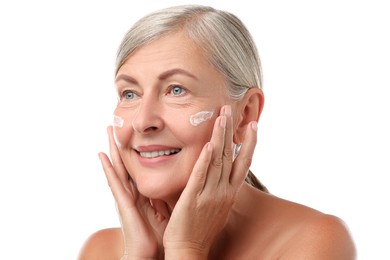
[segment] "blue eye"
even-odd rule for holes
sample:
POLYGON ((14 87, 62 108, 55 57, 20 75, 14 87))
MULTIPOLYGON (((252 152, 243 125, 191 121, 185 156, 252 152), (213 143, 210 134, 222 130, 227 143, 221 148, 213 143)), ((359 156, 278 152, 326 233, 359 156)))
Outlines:
POLYGON ((173 86, 171 90, 171 93, 176 96, 179 95, 183 94, 184 90, 182 87, 178 86, 173 86))
POLYGON ((127 100, 129 100, 134 99, 135 95, 134 92, 129 91, 125 91, 123 94, 123 98, 127 100))

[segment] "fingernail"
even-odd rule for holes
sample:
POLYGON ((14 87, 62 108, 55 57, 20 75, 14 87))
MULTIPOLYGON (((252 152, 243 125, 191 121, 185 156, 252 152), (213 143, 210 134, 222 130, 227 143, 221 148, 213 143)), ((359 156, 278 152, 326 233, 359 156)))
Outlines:
POLYGON ((251 125, 252 129, 255 131, 259 130, 258 129, 257 122, 252 122, 251 125))
POLYGON ((231 115, 231 106, 230 105, 226 105, 224 108, 224 115, 228 117, 232 116, 231 115))
POLYGON ((206 145, 206 149, 211 152, 212 150, 212 145, 209 141, 206 145))
POLYGON ((220 126, 223 128, 227 127, 226 126, 226 116, 221 116, 220 119, 220 126))

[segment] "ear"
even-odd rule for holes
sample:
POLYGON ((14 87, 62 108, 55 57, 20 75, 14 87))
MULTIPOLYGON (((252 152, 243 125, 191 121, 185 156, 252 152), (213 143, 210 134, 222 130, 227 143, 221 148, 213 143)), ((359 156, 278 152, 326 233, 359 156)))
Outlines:
POLYGON ((264 102, 264 96, 263 91, 259 88, 250 88, 247 92, 242 100, 238 102, 237 109, 237 116, 238 120, 236 124, 237 126, 233 138, 234 143, 238 144, 242 143, 244 139, 247 126, 250 122, 259 120, 263 108, 264 102))

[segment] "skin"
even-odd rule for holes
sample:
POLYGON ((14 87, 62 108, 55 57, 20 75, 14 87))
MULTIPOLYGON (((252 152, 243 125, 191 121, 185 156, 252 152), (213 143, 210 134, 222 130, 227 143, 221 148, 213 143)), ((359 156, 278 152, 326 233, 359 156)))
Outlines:
POLYGON ((232 102, 227 94, 223 78, 206 60, 201 50, 179 32, 157 40, 141 48, 126 61, 117 73, 116 84, 120 99, 114 113, 125 120, 122 128, 108 128, 111 161, 103 152, 99 154, 108 182, 118 206, 122 227, 102 230, 92 235, 81 250, 79 259, 161 259, 355 259, 354 244, 344 223, 338 218, 257 190, 244 182, 253 154, 256 142, 256 122, 259 118, 263 104, 263 92, 259 89, 250 89, 240 102, 232 102), (180 149, 177 154, 150 159, 140 158, 139 151, 164 150, 169 149, 180 149), (215 110, 213 118, 195 127, 189 123, 189 116, 207 110, 215 110), (243 143, 239 156, 233 161, 233 148, 235 143, 243 143))

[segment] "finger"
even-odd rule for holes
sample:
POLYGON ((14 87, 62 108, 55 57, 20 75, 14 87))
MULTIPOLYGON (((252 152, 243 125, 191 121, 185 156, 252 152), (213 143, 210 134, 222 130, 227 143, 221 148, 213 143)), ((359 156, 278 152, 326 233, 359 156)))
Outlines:
POLYGON ((233 164, 232 173, 230 177, 230 182, 232 186, 238 189, 244 181, 252 161, 253 156, 257 140, 257 124, 254 120, 253 122, 249 123, 247 127, 244 141, 241 147, 240 152, 233 164))
POLYGON ((99 153, 99 157, 108 182, 108 184, 115 199, 118 204, 118 208, 120 209, 124 207, 126 205, 134 205, 133 201, 130 198, 127 194, 129 194, 128 193, 119 177, 118 176, 107 155, 103 153, 99 153))
POLYGON ((197 160, 195 164, 192 172, 183 193, 189 193, 192 195, 197 194, 201 194, 204 188, 206 178, 207 178, 208 173, 208 169, 210 165, 212 155, 213 151, 213 145, 210 143, 206 143, 202 150, 198 160, 197 160))
POLYGON ((206 176, 205 188, 213 190, 216 188, 220 181, 223 164, 223 158, 222 160, 223 155, 224 143, 226 124, 226 116, 222 115, 217 118, 215 122, 210 143, 212 144, 213 150, 208 172, 206 176))
POLYGON ((114 127, 110 126, 107 129, 107 133, 109 138, 110 158, 111 156, 113 166, 121 181, 124 183, 128 182, 129 175, 124 165, 118 150, 115 140, 113 132, 113 128, 114 127))
POLYGON ((224 106, 222 114, 223 113, 226 117, 226 126, 224 139, 223 144, 224 144, 222 160, 222 170, 221 175, 220 184, 222 183, 229 184, 230 180, 230 176, 232 167, 233 157, 233 123, 231 109, 231 105, 226 105, 228 106, 224 106))

